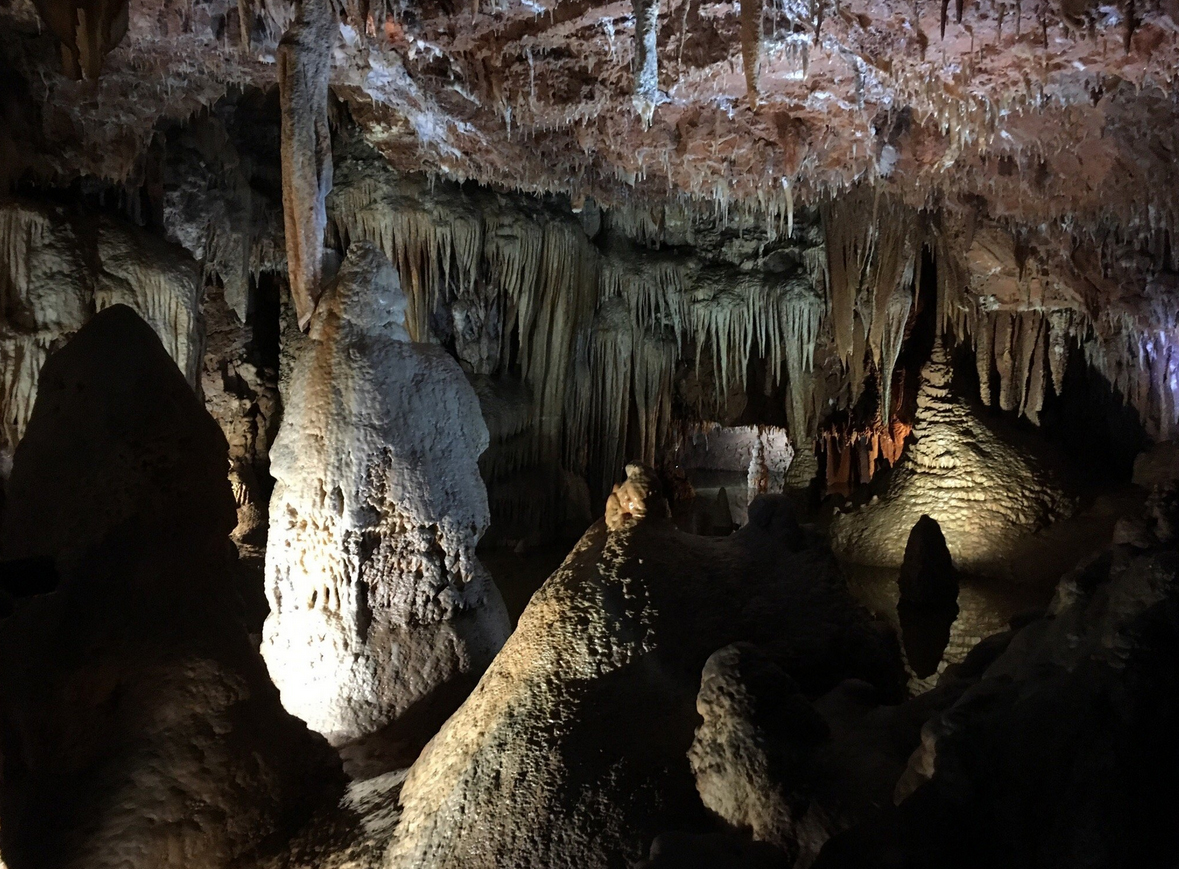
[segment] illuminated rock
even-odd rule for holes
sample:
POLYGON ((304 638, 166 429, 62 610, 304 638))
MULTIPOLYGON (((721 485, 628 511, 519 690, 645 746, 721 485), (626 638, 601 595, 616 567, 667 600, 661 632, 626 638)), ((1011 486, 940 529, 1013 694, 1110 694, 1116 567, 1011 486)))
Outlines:
POLYGON ((455 361, 440 346, 409 343, 404 329, 405 299, 389 261, 369 244, 356 243, 318 307, 308 339, 301 344, 283 392, 285 414, 270 456, 274 486, 265 572, 271 610, 262 650, 286 707, 337 745, 379 732, 423 741, 458 704, 506 638, 510 628, 498 591, 474 553, 488 520, 486 495, 476 462, 488 439, 475 394, 455 361), (395 729, 412 710, 415 722, 409 735, 395 729))
POLYGON ((560 568, 531 599, 514 632, 466 702, 433 739, 411 769, 401 794, 402 819, 388 861, 397 867, 601 867, 627 865, 647 855, 655 837, 669 830, 696 829, 707 823, 686 756, 699 720, 694 710, 701 670, 712 651, 740 639, 761 643, 782 657, 791 676, 806 690, 820 693, 852 674, 875 682, 885 697, 897 693, 899 658, 847 595, 837 579, 829 554, 789 544, 797 527, 785 496, 766 496, 754 503, 748 525, 721 541, 682 533, 673 525, 650 471, 633 464, 606 521, 595 522, 560 568))
POLYGON ((339 763, 326 743, 285 711, 243 624, 227 536, 234 523, 234 505, 225 475, 226 441, 149 327, 125 305, 101 311, 45 365, 32 418, 15 458, 0 548, 4 559, 53 559, 61 579, 55 591, 27 587, 0 629, 0 746, 5 761, 0 791, 0 845, 10 869, 119 869, 130 866, 169 869, 225 869, 280 844, 321 802, 334 803, 343 786, 339 763))
POLYGON ((826 841, 833 835, 852 826, 890 800, 911 753, 919 746, 922 723, 957 699, 967 683, 950 684, 902 705, 883 705, 880 692, 864 682, 849 679, 812 703, 770 655, 749 644, 739 643, 714 652, 704 667, 697 708, 702 720, 688 755, 703 803, 736 830, 747 831, 755 841, 773 844, 799 869, 810 866, 826 841))
POLYGON ((894 567, 902 565, 906 543, 906 533, 926 514, 939 524, 955 564, 964 569, 1007 570, 1001 562, 1017 540, 1068 514, 1071 504, 1046 466, 1024 448, 1005 438, 974 413, 967 402, 951 393, 951 370, 940 344, 923 371, 911 441, 878 499, 854 511, 834 517, 831 527, 832 547, 843 558, 858 563, 894 567))

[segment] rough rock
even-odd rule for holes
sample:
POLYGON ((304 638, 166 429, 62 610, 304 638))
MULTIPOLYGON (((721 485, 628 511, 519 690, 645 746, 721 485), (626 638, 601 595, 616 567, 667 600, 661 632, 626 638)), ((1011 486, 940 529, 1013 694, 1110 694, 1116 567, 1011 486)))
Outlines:
POLYGON ((755 841, 773 844, 798 869, 809 867, 831 835, 850 827, 889 801, 912 751, 919 746, 922 723, 959 696, 963 686, 952 686, 901 705, 882 705, 880 692, 862 681, 849 680, 812 703, 769 655, 748 644, 735 644, 712 654, 705 666, 696 708, 704 722, 697 728, 689 757, 703 803, 736 830, 747 831, 755 841))
POLYGON ((789 545, 798 530, 785 496, 766 496, 754 503, 749 524, 729 538, 715 539, 683 534, 673 525, 651 472, 632 464, 622 490, 645 492, 644 507, 614 529, 595 522, 566 560, 531 599, 514 632, 467 701, 432 740, 411 769, 401 794, 403 815, 388 863, 400 867, 621 867, 645 857, 654 838, 664 832, 708 825, 686 757, 698 719, 693 709, 702 666, 714 649, 742 640, 763 644, 781 656, 785 668, 804 690, 820 693, 850 675, 860 676, 896 695, 900 680, 897 652, 850 600, 837 578, 829 553, 789 545))
POLYGON ((1164 442, 1155 445, 1139 454, 1135 459, 1133 469, 1133 482, 1138 485, 1150 488, 1179 480, 1179 444, 1164 442))
POLYGON ((129 20, 128 0, 33 0, 38 12, 60 43, 62 68, 65 75, 74 79, 85 78, 92 81, 99 77, 104 58, 117 46, 127 32, 129 20))
POLYGON ((935 674, 950 639, 952 625, 959 614, 957 575, 943 534, 936 520, 923 515, 911 529, 898 579, 899 595, 897 611, 906 659, 916 678, 923 679, 935 674))
POLYGON ((0 749, 6 762, 0 790, 0 846, 11 869, 111 869, 132 866, 219 869, 274 851, 322 801, 334 803, 344 784, 338 762, 325 742, 284 710, 241 620, 227 536, 235 521, 223 437, 151 329, 129 308, 117 305, 100 312, 45 364, 35 408, 14 463, 0 549, 4 558, 52 559, 61 578, 57 591, 18 598, 0 633, 0 749))
POLYGON ((1173 773, 1178 758, 1173 735, 1179 716, 1176 651, 1179 647, 1178 556, 1173 549, 1142 551, 1117 546, 1063 580, 1048 615, 1025 626, 1008 640, 1004 651, 954 705, 928 723, 895 799, 899 802, 828 843, 815 867, 954 866, 1104 867, 1173 865, 1179 856, 1179 836, 1167 820, 1179 795, 1173 773))
POLYGON ((390 262, 371 245, 357 243, 325 294, 282 388, 286 411, 271 453, 271 472, 275 478, 266 566, 270 610, 262 651, 287 708, 338 745, 383 731, 386 737, 424 741, 456 706, 511 631, 498 591, 474 552, 488 521, 487 500, 476 462, 488 441, 476 396, 457 364, 440 346, 409 344, 404 328, 405 300, 390 262))
POLYGON ((954 562, 962 569, 1004 571, 1003 558, 1017 539, 1032 533, 1067 514, 1072 505, 1045 464, 974 413, 968 402, 951 392, 952 372, 939 342, 930 361, 923 370, 912 440, 878 499, 851 512, 834 516, 831 526, 832 546, 840 557, 856 563, 893 567, 902 565, 906 544, 902 529, 911 529, 925 514, 938 522, 954 562))

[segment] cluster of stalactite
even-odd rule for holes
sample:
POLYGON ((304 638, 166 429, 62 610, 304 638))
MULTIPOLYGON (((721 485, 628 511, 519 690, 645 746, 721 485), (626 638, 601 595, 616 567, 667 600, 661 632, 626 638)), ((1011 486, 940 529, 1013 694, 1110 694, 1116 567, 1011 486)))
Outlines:
POLYGON ((867 484, 882 468, 895 466, 904 451, 905 440, 913 430, 911 424, 895 418, 885 423, 878 421, 859 427, 848 424, 838 424, 825 427, 820 436, 823 452, 826 458, 825 471, 826 488, 829 493, 847 495, 858 485, 867 484))
MULTIPOLYGON (((751 364, 762 359, 772 387, 785 386, 787 413, 801 430, 813 429, 815 418, 809 380, 826 304, 821 294, 822 262, 812 255, 796 274, 782 275, 744 271, 630 243, 595 245, 581 222, 566 209, 483 191, 470 191, 378 170, 376 163, 339 164, 336 187, 328 201, 329 220, 339 246, 361 239, 374 242, 398 267, 408 299, 407 326, 414 340, 453 340, 455 352, 472 373, 520 383, 531 406, 526 430, 510 425, 484 465, 502 480, 530 467, 560 468, 588 478, 593 488, 605 493, 628 457, 656 463, 670 427, 676 366, 682 362, 708 374, 710 405, 720 404, 728 393, 746 389, 751 364)), ((483 385, 488 401, 502 402, 504 389, 483 385)), ((653 243, 660 230, 647 216, 653 243)))
MULTIPOLYGON (((1169 431, 1175 419, 1173 348, 1179 335, 1163 310, 1139 318, 1109 314, 1098 326, 1083 308, 1013 301, 998 305, 974 290, 965 255, 936 219, 869 189, 820 206, 818 232, 788 274, 746 269, 705 258, 690 210, 625 208, 596 215, 594 227, 558 204, 465 189, 344 162, 329 211, 337 242, 371 239, 398 265, 409 300, 408 328, 415 340, 449 340, 470 371, 504 381, 513 377, 531 405, 526 424, 511 427, 501 454, 484 463, 505 479, 525 468, 561 469, 588 480, 592 490, 605 493, 628 457, 658 463, 675 412, 714 419, 728 396, 750 390, 749 372, 761 368, 767 394, 779 389, 794 440, 821 439, 831 489, 846 490, 896 461, 906 436, 897 365, 919 310, 934 305, 937 332, 975 349, 983 401, 1037 422, 1049 390, 1060 393, 1071 348, 1082 346, 1090 363, 1158 431, 1169 431), (695 407, 677 406, 676 383, 684 370, 694 371, 700 384, 695 407), (936 286, 922 288, 922 258, 935 263, 936 286), (826 363, 816 372, 816 351, 826 363)), ((732 226, 746 226, 744 212, 733 213, 732 226)), ((713 211, 708 218, 723 227, 726 215, 713 211)), ((764 238, 780 237, 763 226, 764 238)))

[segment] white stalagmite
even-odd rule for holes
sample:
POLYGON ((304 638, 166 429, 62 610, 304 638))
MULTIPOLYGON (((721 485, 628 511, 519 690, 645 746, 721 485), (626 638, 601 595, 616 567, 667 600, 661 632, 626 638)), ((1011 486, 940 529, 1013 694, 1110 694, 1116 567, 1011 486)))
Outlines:
POLYGON ((326 0, 297 0, 297 18, 281 39, 277 53, 278 77, 281 114, 281 151, 283 204, 289 280, 300 328, 307 327, 321 291, 325 231, 327 222, 325 200, 331 189, 333 161, 328 115, 329 81, 333 43, 337 30, 333 6, 326 0))
POLYGON ((270 611, 262 649, 285 706, 335 743, 351 741, 397 725, 410 708, 432 708, 444 717, 459 699, 454 692, 475 680, 507 636, 510 627, 498 592, 474 551, 489 521, 486 493, 476 464, 489 439, 475 394, 455 361, 439 346, 408 343, 404 326, 405 302, 389 260, 371 245, 356 243, 322 299, 283 391, 286 413, 270 458, 275 479, 266 572, 270 611))
POLYGON ((1007 440, 951 389, 952 371, 940 340, 922 373, 911 445, 904 451, 879 499, 833 519, 831 530, 832 547, 840 557, 856 563, 899 567, 904 557, 906 538, 895 529, 911 527, 925 514, 939 522, 956 565, 985 572, 1007 572, 1010 554, 1022 535, 1031 534, 1068 513, 1072 505, 1044 464, 1020 446, 1007 440))

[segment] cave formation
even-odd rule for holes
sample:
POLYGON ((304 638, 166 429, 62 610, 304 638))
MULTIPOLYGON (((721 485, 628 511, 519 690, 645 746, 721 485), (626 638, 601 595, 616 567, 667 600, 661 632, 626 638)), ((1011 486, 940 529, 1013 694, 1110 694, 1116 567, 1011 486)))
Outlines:
POLYGON ((1130 867, 1178 865, 1179 586, 1179 131, 1179 4, 1175 0, 914 2, 891 0, 470 0, 0 0, 0 869, 726 869, 730 867, 1130 867))

